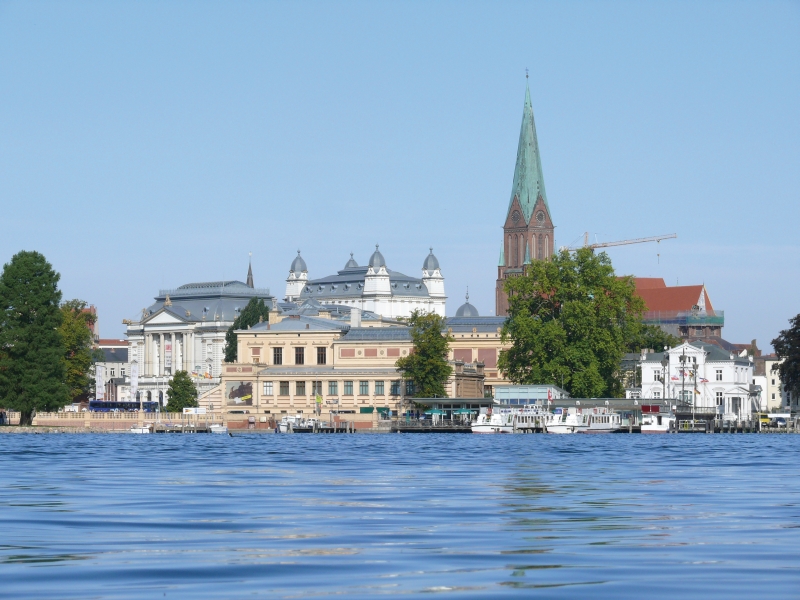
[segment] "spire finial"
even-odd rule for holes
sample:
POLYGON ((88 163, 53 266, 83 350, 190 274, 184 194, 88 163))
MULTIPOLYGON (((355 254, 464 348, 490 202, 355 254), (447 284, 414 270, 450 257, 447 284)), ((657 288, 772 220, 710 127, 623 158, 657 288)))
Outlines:
POLYGON ((378 251, 379 247, 379 246, 376 242, 375 249, 376 247, 376 251, 378 251))
POLYGON ((469 296, 468 287, 467 285, 466 292, 466 301, 468 304, 469 300, 469 296))
POLYGON ((529 77, 529 71, 527 67, 526 68, 525 70, 526 74, 526 81, 529 77))
POLYGON ((352 260, 353 259, 354 253, 352 252, 350 252, 350 256, 352 260))
POLYGON ((300 255, 301 251, 299 248, 297 251, 298 256, 300 255))
POLYGON ((432 246, 430 247, 429 248, 431 254, 433 253, 432 250, 432 246))

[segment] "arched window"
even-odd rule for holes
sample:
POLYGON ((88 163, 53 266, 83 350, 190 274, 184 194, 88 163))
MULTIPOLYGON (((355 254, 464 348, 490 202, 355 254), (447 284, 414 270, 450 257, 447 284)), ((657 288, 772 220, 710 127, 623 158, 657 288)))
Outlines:
POLYGON ((531 259, 534 260, 537 258, 536 249, 536 236, 532 234, 530 247, 531 249, 531 259))
POLYGON ((518 254, 518 236, 514 234, 513 238, 513 242, 512 257, 511 262, 514 267, 518 266, 517 262, 518 254))
POLYGON ((506 264, 503 266, 511 266, 512 260, 512 237, 510 233, 507 237, 507 242, 504 255, 506 264))
POLYGON ((549 258, 550 256, 549 236, 545 236, 545 258, 549 258))
POLYGON ((527 246, 527 241, 525 237, 521 235, 521 242, 522 242, 520 250, 520 265, 523 265, 525 261, 526 250, 527 246))

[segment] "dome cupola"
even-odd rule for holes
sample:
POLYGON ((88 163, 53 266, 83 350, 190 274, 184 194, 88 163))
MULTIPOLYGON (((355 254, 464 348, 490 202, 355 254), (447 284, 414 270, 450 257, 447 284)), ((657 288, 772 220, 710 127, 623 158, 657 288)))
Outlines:
POLYGON ((424 261, 422 269, 431 272, 440 269, 440 266, 438 260, 433 253, 431 246, 429 254, 424 261))
POLYGON ((478 317, 479 315, 478 310, 474 306, 469 303, 469 295, 467 290, 466 297, 466 302, 458 308, 456 313, 456 317, 478 317))
POLYGON ((297 255, 294 259, 290 267, 290 271, 295 273, 308 272, 306 264, 304 260, 300 254, 301 250, 297 250, 297 255))
POLYGON ((371 256, 369 260, 369 266, 373 268, 373 270, 377 270, 382 267, 386 267, 385 260, 383 256, 379 251, 379 247, 376 243, 376 250, 371 256))
POLYGON ((357 268, 358 266, 357 262, 355 261, 353 257, 353 253, 351 251, 350 255, 350 259, 347 262, 344 268, 347 269, 353 268, 357 268))

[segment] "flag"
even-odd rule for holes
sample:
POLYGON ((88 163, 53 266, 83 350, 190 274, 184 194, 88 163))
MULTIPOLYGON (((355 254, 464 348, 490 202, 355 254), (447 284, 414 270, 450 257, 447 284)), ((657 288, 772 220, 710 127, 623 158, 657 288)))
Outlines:
POLYGON ((134 360, 131 364, 130 375, 130 388, 131 398, 134 402, 136 400, 136 396, 138 389, 138 382, 139 370, 137 361, 134 360))
POLYGON ((105 366, 96 364, 95 367, 95 382, 96 380, 95 399, 98 400, 105 400, 105 366))
POLYGON ((552 400, 552 391, 549 387, 548 390, 548 400, 552 400))
POLYGON ((676 376, 672 376, 671 379, 671 380, 676 381, 678 381, 680 378, 676 376))
POLYGON ((709 380, 705 378, 701 378, 700 381, 702 383, 708 383, 709 381, 709 380))
POLYGON ((315 395, 315 400, 317 404, 322 404, 323 400, 321 396, 318 394, 315 395))

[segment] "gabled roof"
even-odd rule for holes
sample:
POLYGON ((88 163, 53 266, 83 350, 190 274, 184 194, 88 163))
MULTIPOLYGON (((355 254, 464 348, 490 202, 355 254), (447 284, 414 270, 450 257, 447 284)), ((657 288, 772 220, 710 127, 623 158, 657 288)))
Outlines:
POLYGON ((636 277, 634 280, 637 291, 644 289, 661 289, 667 287, 665 282, 663 278, 645 278, 636 277))
POLYGON ((636 292, 645 302, 647 311, 689 311, 696 305, 704 306, 706 311, 714 311, 709 297, 703 285, 664 287, 648 287, 640 288, 637 283, 636 292))
POLYGON ((525 101, 512 189, 509 207, 510 212, 515 196, 518 199, 526 224, 530 223, 534 207, 540 195, 549 214, 549 206, 547 202, 539 149, 529 88, 526 84, 525 101))

